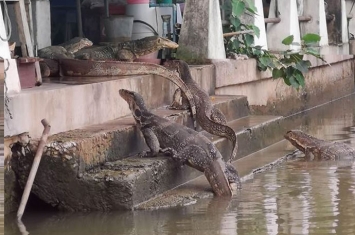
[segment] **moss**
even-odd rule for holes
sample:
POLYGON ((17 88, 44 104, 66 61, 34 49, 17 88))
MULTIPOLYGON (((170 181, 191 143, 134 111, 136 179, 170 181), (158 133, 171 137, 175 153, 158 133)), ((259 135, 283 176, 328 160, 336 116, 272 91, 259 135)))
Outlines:
POLYGON ((191 64, 197 65, 206 64, 210 64, 210 60, 206 58, 205 59, 205 55, 199 54, 197 54, 193 52, 186 47, 179 46, 178 50, 176 55, 177 59, 184 60, 186 63, 191 64))

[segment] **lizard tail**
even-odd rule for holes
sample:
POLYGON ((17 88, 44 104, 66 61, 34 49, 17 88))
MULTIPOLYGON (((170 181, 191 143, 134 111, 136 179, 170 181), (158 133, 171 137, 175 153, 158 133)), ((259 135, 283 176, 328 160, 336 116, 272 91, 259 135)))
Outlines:
POLYGON ((224 137, 225 137, 230 141, 233 143, 233 148, 231 156, 229 160, 230 162, 235 159, 237 154, 238 148, 237 137, 235 132, 232 128, 228 127, 230 126, 222 125, 225 126, 225 132, 224 137))
POLYGON ((226 125, 219 123, 215 122, 208 117, 204 115, 201 117, 200 115, 197 119, 199 124, 203 129, 212 134, 226 138, 233 143, 233 148, 231 156, 229 160, 230 161, 231 161, 236 158, 238 147, 237 141, 237 137, 235 131, 230 127, 226 125))

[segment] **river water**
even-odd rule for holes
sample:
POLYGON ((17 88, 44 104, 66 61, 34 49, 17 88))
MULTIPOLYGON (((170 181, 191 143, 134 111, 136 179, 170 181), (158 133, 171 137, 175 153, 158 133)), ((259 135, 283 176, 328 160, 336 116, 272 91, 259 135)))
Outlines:
MULTIPOLYGON (((196 204, 182 207, 143 211, 74 213, 42 212, 29 211, 25 213, 23 221, 29 234, 42 235, 54 235, 58 234, 77 235, 159 234, 163 235, 178 234, 237 234, 242 235, 265 234, 342 234, 346 235, 355 234, 355 161, 331 161, 309 162, 293 158, 272 168, 250 176, 243 182, 243 189, 230 199, 218 198, 212 198, 198 199, 196 204)), ((293 128, 300 128, 318 137, 329 140, 339 140, 344 141, 355 147, 355 94, 288 119, 288 125, 293 128)), ((281 141, 273 146, 242 159, 237 165, 243 175, 244 166, 254 164, 256 159, 277 159, 294 150, 287 141, 281 141)), ((21 234, 12 215, 7 217, 5 227, 5 234, 21 234)), ((3 216, 0 226, 4 227, 3 216)), ((1 208, 3 212, 3 203, 1 208)))

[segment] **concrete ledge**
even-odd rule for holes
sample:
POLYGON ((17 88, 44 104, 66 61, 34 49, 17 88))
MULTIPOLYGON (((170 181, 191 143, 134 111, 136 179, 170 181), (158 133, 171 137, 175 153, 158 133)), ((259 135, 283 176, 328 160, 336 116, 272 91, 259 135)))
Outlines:
POLYGON ((313 107, 354 92, 354 59, 351 59, 347 56, 338 56, 344 58, 344 61, 332 63, 331 66, 325 65, 312 68, 305 76, 306 86, 298 91, 291 87, 285 85, 282 80, 269 78, 256 80, 249 82, 216 88, 216 94, 241 95, 247 96, 250 106, 255 114, 267 114, 287 116, 300 111, 313 107))
MULTIPOLYGON (((257 82, 264 79, 268 79, 272 78, 272 73, 268 70, 264 72, 260 72, 257 68, 257 63, 255 59, 241 60, 233 60, 228 59, 224 60, 210 60, 216 68, 216 89, 229 86, 238 85, 246 83, 257 82)), ((316 58, 313 56, 308 56, 306 55, 304 59, 310 61, 312 65, 311 68, 316 68, 322 66, 329 66, 329 65, 343 62, 345 63, 349 60, 354 60, 354 55, 323 55, 323 57, 327 62, 326 64, 321 60, 316 58)), ((218 94, 224 94, 222 93, 215 93, 218 94)))
MULTIPOLYGON (((202 173, 186 166, 182 168, 177 167, 176 163, 167 157, 162 158, 144 159, 133 157, 115 161, 109 158, 103 159, 101 164, 86 170, 79 166, 86 161, 84 157, 72 156, 65 154, 43 155, 41 166, 37 174, 32 192, 45 202, 59 209, 73 211, 98 210, 131 209, 136 205, 165 191, 194 178, 202 173)), ((239 142, 243 140, 238 152, 239 158, 258 150, 268 144, 278 142, 282 137, 283 129, 279 126, 280 117, 255 117, 251 116, 237 120, 231 123, 237 133, 239 142), (260 141, 260 136, 268 136, 266 142, 260 141), (249 128, 246 132, 245 128, 249 128)), ((26 180, 34 155, 34 149, 27 152, 26 156, 21 155, 21 151, 14 151, 11 165, 17 176, 22 188, 25 184, 26 180)), ((213 141, 225 157, 229 157, 226 146, 227 139, 213 137, 213 141)))
MULTIPOLYGON (((10 119, 6 113, 5 118, 5 136, 14 136, 28 131, 32 137, 36 138, 40 136, 42 132, 42 126, 39 121, 45 118, 50 122, 52 127, 51 132, 53 134, 84 127, 84 126, 98 124, 130 114, 126 102, 118 95, 118 90, 122 88, 132 90, 141 94, 146 101, 148 108, 155 108, 165 105, 170 104, 174 92, 177 87, 170 81, 159 76, 141 75, 143 76, 127 76, 91 79, 85 78, 77 78, 73 80, 60 81, 69 84, 53 83, 45 83, 40 87, 25 89, 18 93, 9 94, 9 107, 14 119, 10 119)), ((193 77, 200 85, 200 86, 211 94, 214 92, 214 69, 212 65, 198 66, 190 69, 193 77)))

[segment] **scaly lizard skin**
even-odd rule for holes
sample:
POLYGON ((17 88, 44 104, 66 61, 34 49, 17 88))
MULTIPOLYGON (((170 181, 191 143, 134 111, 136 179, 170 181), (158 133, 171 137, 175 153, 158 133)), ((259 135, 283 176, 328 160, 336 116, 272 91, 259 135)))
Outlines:
POLYGON ((38 55, 40 58, 53 59, 57 59, 74 58, 74 53, 83 48, 87 47, 92 46, 92 42, 86 38, 85 38, 76 37, 64 43, 60 44, 56 46, 50 46, 43 48, 38 51, 38 55))
POLYGON ((59 71, 57 59, 74 59, 74 53, 81 49, 92 45, 93 43, 86 38, 76 37, 68 41, 57 46, 51 46, 43 48, 38 51, 38 56, 44 60, 40 62, 41 73, 42 77, 57 76, 59 71))
MULTIPOLYGON (((181 78, 184 82, 193 95, 195 101, 196 107, 196 113, 197 123, 205 130, 210 133, 218 136, 225 137, 233 143, 233 150, 230 159, 231 160, 235 159, 237 152, 238 148, 237 139, 236 135, 233 129, 227 126, 227 122, 225 116, 219 109, 214 107, 211 103, 209 95, 197 85, 197 84, 192 78, 189 67, 187 63, 181 60, 172 60, 165 63, 165 67, 172 69, 177 70, 181 78)), ((174 109, 188 109, 188 104, 186 101, 186 97, 182 94, 181 90, 177 90, 174 95, 173 102, 170 107, 174 109)))
POLYGON ((88 48, 83 49, 74 54, 76 59, 95 60, 109 60, 132 61, 137 58, 141 56, 146 55, 159 50, 163 48, 167 48, 174 49, 178 47, 178 44, 170 40, 156 36, 152 36, 126 42, 118 43, 111 43, 106 46, 96 46, 88 48))
POLYGON ((334 160, 341 159, 343 160, 348 159, 350 160, 355 159, 355 149, 344 143, 327 141, 318 139, 303 132, 299 130, 291 130, 286 133, 284 137, 293 145, 298 149, 304 153, 307 160, 334 160))
POLYGON ((204 173, 210 184, 213 190, 217 196, 232 196, 232 188, 237 184, 240 188, 240 183, 238 174, 235 168, 230 164, 224 162, 220 153, 212 143, 206 137, 192 129, 153 114, 148 110, 141 95, 135 92, 122 89, 119 92, 122 98, 127 102, 138 127, 141 131, 150 150, 140 155, 143 157, 151 157, 155 156, 160 152, 167 153, 171 155, 173 159, 190 166, 204 173))

